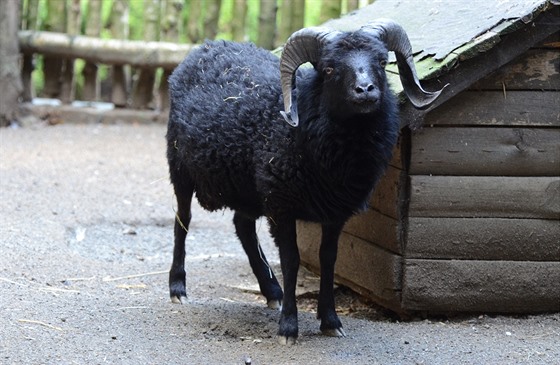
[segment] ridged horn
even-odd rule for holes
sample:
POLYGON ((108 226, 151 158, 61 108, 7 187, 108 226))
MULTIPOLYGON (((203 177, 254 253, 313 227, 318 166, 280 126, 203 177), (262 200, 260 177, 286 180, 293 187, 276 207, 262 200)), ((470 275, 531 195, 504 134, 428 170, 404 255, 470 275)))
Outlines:
POLYGON ((292 91, 295 86, 295 73, 299 66, 304 63, 309 62, 315 65, 319 58, 320 52, 323 44, 340 32, 321 27, 311 27, 309 28, 304 28, 292 34, 287 41, 282 53, 280 63, 281 83, 284 105, 284 110, 280 113, 288 123, 294 127, 298 126, 299 122, 297 107, 297 99, 293 98, 292 91))
POLYGON ((422 87, 418 78, 413 59, 413 54, 411 45, 408 37, 405 31, 399 24, 392 20, 388 19, 378 19, 361 28, 364 31, 370 32, 386 44, 388 50, 395 52, 400 77, 403 88, 407 96, 416 108, 424 108, 429 106, 440 95, 442 91, 447 85, 438 91, 432 92, 425 91, 422 87))

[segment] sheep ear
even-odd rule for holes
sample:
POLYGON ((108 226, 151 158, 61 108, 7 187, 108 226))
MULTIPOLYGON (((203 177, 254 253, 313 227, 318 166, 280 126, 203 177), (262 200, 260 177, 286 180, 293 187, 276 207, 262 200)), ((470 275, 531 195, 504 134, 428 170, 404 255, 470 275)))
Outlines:
POLYGON ((384 42, 389 50, 395 52, 400 77, 405 93, 412 103, 417 108, 425 108, 434 102, 448 84, 438 91, 430 92, 424 90, 421 85, 417 75, 413 59, 413 54, 411 45, 408 37, 404 29, 398 24, 392 20, 388 19, 377 19, 377 20, 363 27, 362 30, 373 33, 377 37, 384 42))
POLYGON ((292 34, 287 41, 282 52, 280 63, 281 83, 284 105, 284 110, 280 113, 288 123, 294 127, 298 126, 299 122, 297 107, 297 101, 292 92, 295 88, 295 72, 302 63, 310 62, 314 64, 318 61, 321 49, 324 43, 327 42, 339 33, 323 27, 311 27, 302 29, 292 34))

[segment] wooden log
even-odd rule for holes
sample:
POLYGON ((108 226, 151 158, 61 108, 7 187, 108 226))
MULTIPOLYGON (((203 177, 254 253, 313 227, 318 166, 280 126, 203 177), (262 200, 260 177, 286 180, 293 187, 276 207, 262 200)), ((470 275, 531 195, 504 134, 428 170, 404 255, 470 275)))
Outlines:
POLYGON ((552 176, 560 174, 560 129, 542 128, 454 128, 428 127, 413 135, 411 142, 411 153, 410 174, 417 175, 476 175, 499 176, 503 175, 516 176, 552 176))
POLYGON ((560 262, 493 261, 438 260, 408 259, 404 261, 404 276, 402 296, 403 309, 439 312, 499 312, 520 313, 554 311, 560 311, 560 262))
POLYGON ((131 106, 136 109, 145 109, 149 108, 151 102, 153 97, 153 90, 155 79, 155 73, 153 69, 144 68, 140 68, 138 78, 133 88, 132 99, 131 106))
POLYGON ((409 217, 448 217, 483 218, 487 217, 502 218, 513 218, 560 219, 560 177, 484 177, 462 176, 411 176, 411 193, 409 211, 409 217))
MULTIPOLYGON (((48 98, 58 98, 60 94, 61 80, 62 66, 63 60, 57 55, 49 55, 45 54, 43 58, 43 64, 44 84, 42 92, 42 95, 48 98)), ((66 18, 66 1, 46 0, 46 7, 47 13, 45 19, 41 21, 42 29, 54 32, 65 32, 66 18)))
POLYGON ((0 18, 0 84, 2 88, 0 92, 0 127, 7 126, 18 117, 18 99, 23 89, 20 74, 18 43, 14 38, 19 25, 19 2, 15 1, 5 1, 0 4, 0 9, 1 13, 0 18))
POLYGON ((399 219, 400 197, 401 188, 403 190, 406 183, 406 171, 398 169, 392 166, 389 166, 384 175, 377 185, 370 199, 369 205, 373 209, 394 219, 399 219))
POLYGON ((550 49, 532 49, 504 66, 490 75, 473 84, 470 88, 472 90, 497 90, 501 91, 522 90, 553 90, 560 91, 560 56, 558 49, 554 50, 550 49))
POLYGON ((352 217, 343 228, 343 232, 367 241, 391 252, 397 254, 402 254, 403 252, 401 245, 401 226, 398 220, 387 216, 373 209, 368 209, 367 211, 352 217))
MULTIPOLYGON (((117 107, 126 107, 128 101, 129 69, 122 65, 113 65, 111 69, 111 79, 112 83, 111 92, 111 102, 117 107)), ((127 39, 129 34, 129 19, 128 2, 125 0, 114 0, 111 12, 111 31, 113 39, 127 39)))
POLYGON ((132 124, 144 124, 163 123, 167 123, 167 115, 154 110, 140 110, 124 108, 114 109, 102 109, 90 107, 78 107, 75 105, 50 106, 46 105, 34 105, 27 103, 21 105, 24 114, 29 114, 33 116, 38 120, 44 121, 48 124, 85 124, 89 123, 94 124, 117 124, 121 123, 132 124))
POLYGON ((21 50, 25 54, 36 53, 55 56, 62 58, 76 58, 87 59, 93 62, 107 64, 128 65, 152 68, 160 67, 169 68, 175 68, 195 46, 188 44, 179 44, 163 42, 150 42, 92 38, 94 37, 78 36, 72 37, 62 33, 21 31, 18 34, 21 50))
MULTIPOLYGON (((99 100, 100 94, 100 81, 97 75, 98 71, 98 65, 94 62, 89 61, 91 60, 86 60, 82 73, 84 81, 81 98, 82 100, 91 101, 99 100)), ((87 12, 85 34, 90 37, 99 37, 101 29, 101 1, 89 1, 87 4, 87 12)))
MULTIPOLYGON (((142 109, 155 108, 151 104, 153 97, 154 83, 156 78, 155 69, 147 67, 141 67, 136 70, 138 76, 133 85, 131 107, 138 109, 142 109)), ((157 41, 159 37, 159 0, 148 0, 144 2, 143 16, 144 24, 144 31, 143 35, 145 41, 157 41)))
POLYGON ((560 103, 560 92, 552 91, 505 91, 464 91, 444 104, 436 110, 426 115, 425 125, 444 125, 459 126, 463 125, 522 126, 549 126, 560 127, 560 111, 558 107, 560 103))
MULTIPOLYGON (((32 73, 35 68, 32 54, 27 54, 23 56, 22 67, 22 80, 23 88, 22 99, 25 103, 33 99, 35 91, 32 84, 32 73)), ((31 30, 37 30, 38 8, 39 0, 29 0, 24 4, 25 8, 22 15, 22 29, 31 30)))
POLYGON ((123 65, 113 65, 111 71, 112 69, 112 79, 111 100, 116 107, 126 107, 127 103, 127 86, 128 84, 126 71, 123 65))
MULTIPOLYGON (((71 103, 75 96, 76 86, 74 81, 75 75, 74 59, 65 59, 63 63, 62 81, 61 84, 60 100, 65 104, 71 103)), ((73 0, 67 3, 67 14, 68 22, 66 28, 66 33, 72 36, 79 34, 80 30, 81 16, 81 11, 80 0, 73 0)))
POLYGON ((560 222, 556 220, 528 219, 476 218, 410 218, 408 222, 406 253, 406 258, 423 259, 505 260, 522 261, 560 261, 560 222))
MULTIPOLYGON (((402 258, 372 244, 351 235, 343 233, 340 238, 339 244, 338 257, 335 268, 335 277, 336 281, 396 311, 400 311, 400 296, 402 272, 402 258)), ((320 225, 311 223, 298 222, 298 243, 302 263, 312 271, 319 273, 320 268, 318 251, 321 233, 320 225)))

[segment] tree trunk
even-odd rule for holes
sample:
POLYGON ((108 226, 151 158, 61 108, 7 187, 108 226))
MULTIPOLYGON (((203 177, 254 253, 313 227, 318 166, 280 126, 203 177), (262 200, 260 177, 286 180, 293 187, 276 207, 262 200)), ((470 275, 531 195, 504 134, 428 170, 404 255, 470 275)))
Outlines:
POLYGON ((322 3, 320 15, 320 22, 323 23, 331 19, 340 17, 341 11, 341 4, 342 0, 322 0, 322 3))
MULTIPOLYGON (((99 81, 97 75, 98 65, 92 62, 86 61, 83 71, 84 83, 82 94, 82 99, 88 101, 95 101, 99 99, 99 81)), ((88 3, 86 31, 85 32, 87 36, 94 37, 98 37, 101 29, 101 1, 89 1, 88 3)))
POLYGON ((188 37, 192 43, 198 43, 201 37, 200 24, 199 20, 201 19, 202 11, 202 1, 198 0, 191 0, 189 5, 187 29, 187 33, 188 37))
POLYGON ((257 45, 266 49, 274 49, 274 44, 276 29, 276 17, 277 7, 276 0, 260 0, 260 7, 257 45))
POLYGON ((304 27, 305 5, 305 0, 293 0, 292 17, 291 25, 292 31, 292 33, 304 27))
POLYGON ((278 36, 277 45, 284 44, 290 35, 295 31, 303 28, 304 24, 305 4, 305 0, 282 0, 281 7, 280 6, 281 12, 279 33, 278 36))
MULTIPOLYGON (((182 24, 180 16, 183 6, 182 0, 172 0, 164 3, 162 29, 162 40, 168 42, 179 42, 179 34, 182 33, 181 24, 182 24)), ((164 69, 159 85, 158 93, 160 110, 164 111, 168 111, 170 105, 168 87, 168 79, 173 70, 171 69, 164 69)))
MULTIPOLYGON (((140 68, 137 81, 134 87, 132 99, 132 107, 138 109, 147 109, 153 98, 153 90, 155 78, 155 70, 152 68, 140 68)), ((145 0, 144 7, 144 41, 157 41, 159 33, 159 0, 145 0)))
POLYGON ((4 0, 0 2, 0 84, 2 88, 0 100, 0 126, 7 126, 17 118, 18 110, 18 100, 23 88, 20 75, 19 62, 19 51, 17 37, 17 33, 19 25, 19 0, 4 0))
POLYGON ((221 0, 206 0, 206 4, 204 20, 204 34, 205 38, 211 39, 215 39, 217 35, 218 31, 218 26, 220 11, 221 4, 221 0))
POLYGON ((234 41, 241 42, 246 40, 246 33, 245 31, 247 14, 248 8, 246 0, 234 0, 234 5, 232 19, 231 24, 232 34, 232 38, 234 41))
POLYGON ((162 3, 161 35, 160 40, 170 42, 177 42, 179 38, 179 34, 183 32, 182 26, 181 15, 183 8, 183 1, 179 0, 167 0, 162 3))
MULTIPOLYGON (((32 101, 34 94, 34 90, 32 82, 32 73, 34 70, 34 54, 29 54, 23 56, 22 75, 23 91, 22 98, 24 102, 28 102, 32 101)), ((33 30, 37 30, 37 13, 39 0, 27 0, 27 7, 24 12, 26 15, 22 23, 22 29, 33 30)))
POLYGON ((355 10, 356 10, 360 7, 359 2, 359 0, 347 0, 347 13, 349 13, 355 10))
MULTIPOLYGON (((69 104, 74 98, 75 91, 74 74, 74 59, 65 59, 63 62, 63 67, 60 98, 63 104, 69 104)), ((69 9, 68 10, 68 20, 66 33, 69 35, 77 35, 80 33, 81 11, 80 4, 80 0, 71 0, 69 9)))
MULTIPOLYGON (((129 67, 122 65, 114 65, 112 68, 112 79, 111 102, 117 107, 126 107, 127 103, 128 87, 130 77, 129 67)), ((128 0, 114 0, 111 15, 111 27, 112 37, 115 39, 127 39, 129 32, 129 4, 128 0)))
MULTIPOLYGON (((60 94, 60 85, 62 69, 62 59, 54 56, 45 56, 43 60, 43 71, 45 80, 44 84, 43 95, 49 98, 58 98, 60 94)), ((47 16, 44 23, 43 29, 48 31, 57 32, 65 32, 66 16, 66 2, 58 0, 47 0, 47 16)))

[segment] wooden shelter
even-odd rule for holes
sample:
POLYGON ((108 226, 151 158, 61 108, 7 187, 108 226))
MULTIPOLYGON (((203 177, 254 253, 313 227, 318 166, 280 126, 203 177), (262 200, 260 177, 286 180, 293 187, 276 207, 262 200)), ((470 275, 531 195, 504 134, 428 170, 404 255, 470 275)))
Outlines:
MULTIPOLYGON (((427 110, 417 111, 407 101, 401 107, 401 122, 404 128, 391 165, 372 197, 369 210, 348 221, 341 237, 336 272, 337 281, 398 312, 419 311, 444 312, 470 311, 499 312, 535 312, 560 310, 560 9, 558 1, 540 0, 437 2, 426 0, 377 0, 374 4, 325 25, 342 30, 351 30, 378 17, 393 18, 407 30, 416 55, 417 67, 426 89, 432 90, 450 83, 436 104, 427 110)), ((298 226, 298 242, 303 263, 313 270, 318 271, 319 225, 300 222, 298 226)), ((398 93, 400 86, 393 66, 392 84, 398 93)))

